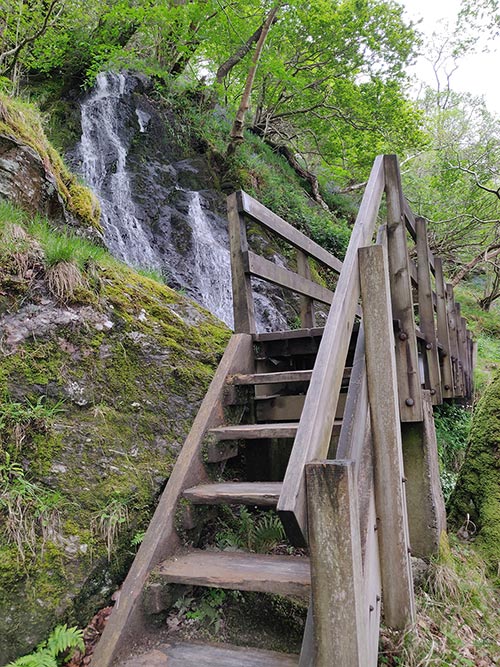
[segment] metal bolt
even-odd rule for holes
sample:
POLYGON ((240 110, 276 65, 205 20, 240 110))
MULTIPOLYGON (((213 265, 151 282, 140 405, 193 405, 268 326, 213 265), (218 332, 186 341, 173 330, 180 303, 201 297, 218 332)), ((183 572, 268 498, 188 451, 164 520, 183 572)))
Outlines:
POLYGON ((444 387, 445 390, 450 390, 450 386, 449 384, 445 384, 444 387))
POLYGON ((431 395, 435 395, 436 394, 436 390, 435 389, 431 389, 430 392, 431 395))
POLYGON ((373 605, 370 605, 369 607, 369 611, 372 612, 374 611, 374 609, 373 605))
POLYGON ((378 530, 378 526, 376 523, 374 526, 374 531, 377 531, 378 530))
POLYGON ((411 555, 412 552, 410 547, 408 547, 407 551, 409 552, 407 553, 411 555))
POLYGON ((414 404, 414 400, 412 398, 408 398, 405 400, 405 404, 410 407, 412 407, 414 404))
POLYGON ((407 478, 403 476, 402 478, 402 482, 405 483, 407 482, 407 478))
POLYGON ((399 334, 399 338, 402 342, 403 341, 407 340, 408 337, 406 333, 404 332, 400 332, 399 334))
POLYGON ((381 598, 380 595, 377 595, 376 597, 376 601, 379 602, 380 602, 381 598))
POLYGON ((427 350, 431 350, 432 348, 432 344, 430 343, 426 343, 426 348, 427 350))

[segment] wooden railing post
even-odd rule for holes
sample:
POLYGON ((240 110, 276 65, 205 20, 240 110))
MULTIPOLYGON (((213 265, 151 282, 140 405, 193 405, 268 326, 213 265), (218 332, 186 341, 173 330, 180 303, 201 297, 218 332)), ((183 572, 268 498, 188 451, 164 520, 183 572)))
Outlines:
POLYGON ((446 284, 446 304, 450 338, 450 347, 452 358, 454 385, 454 397, 459 397, 463 395, 460 374, 457 330, 456 315, 453 288, 451 284, 446 284))
POLYGON ((403 218, 403 199, 398 161, 395 155, 384 155, 387 208, 387 231, 392 307, 392 317, 400 322, 400 330, 396 338, 397 375, 399 391, 399 408, 402 421, 422 421, 422 408, 421 385, 418 363, 418 356, 411 285, 408 261, 406 230, 403 218))
POLYGON ((361 291, 364 323, 368 389, 375 463, 375 500, 379 522, 378 535, 379 541, 384 613, 386 623, 389 627, 402 629, 413 623, 415 615, 412 576, 409 549, 409 534, 405 494, 400 417, 398 403, 398 385, 388 270, 388 263, 384 248, 379 245, 359 249, 361 291))
POLYGON ((363 574, 357 493, 354 472, 354 461, 322 461, 306 465, 306 482, 308 505, 308 524, 311 570, 311 586, 313 610, 314 646, 314 667, 330 667, 337 665, 344 667, 376 667, 378 655, 368 656, 367 651, 363 574))
POLYGON ((431 398, 433 404, 442 404, 442 397, 440 367, 438 354, 431 281, 429 259, 429 251, 426 220, 418 217, 415 222, 416 228, 418 291, 418 306, 420 322, 420 329, 425 338, 425 344, 427 367, 427 377, 431 398))
MULTIPOLYGON (((314 309, 313 300, 307 296, 301 296, 301 309, 300 313, 301 325, 304 328, 310 328, 314 327, 314 309)), ((311 275, 310 268, 307 256, 303 251, 297 249, 296 253, 297 259, 297 270, 298 274, 309 280, 311 279, 311 275)))
POLYGON ((452 398, 454 394, 453 381, 453 371, 451 354, 450 337, 446 307, 446 291, 443 272, 442 259, 439 257, 435 257, 435 270, 437 323, 439 344, 442 344, 443 352, 441 371, 442 385, 442 394, 444 398, 452 398))
POLYGON ((256 333, 254 303, 250 276, 246 270, 245 261, 248 251, 248 246, 245 221, 241 209, 241 193, 237 192, 230 195, 227 199, 227 206, 231 260, 234 324, 234 332, 239 333, 256 333))

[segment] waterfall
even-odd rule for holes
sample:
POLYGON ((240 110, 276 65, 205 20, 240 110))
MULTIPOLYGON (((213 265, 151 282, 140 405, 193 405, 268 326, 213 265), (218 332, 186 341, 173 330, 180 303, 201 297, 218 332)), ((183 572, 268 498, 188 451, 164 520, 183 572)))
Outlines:
MULTIPOLYGON (((175 142, 175 131, 168 132, 168 120, 153 107, 144 92, 144 80, 133 74, 109 72, 98 74, 93 91, 81 101, 82 136, 73 156, 74 165, 97 195, 101 205, 105 244, 113 255, 133 267, 154 269, 162 274, 170 286, 183 291, 232 328, 233 320, 230 260, 227 220, 212 210, 220 208, 220 193, 206 188, 211 178, 199 157, 187 159, 175 142)), ((275 294, 270 286, 257 285, 256 295, 257 325, 260 331, 286 328, 286 320, 274 304, 275 294)))
POLYGON ((128 149, 127 140, 120 126, 121 117, 120 104, 125 93, 126 77, 123 73, 110 73, 99 73, 93 91, 81 105, 81 116, 82 134, 79 149, 83 175, 87 182, 94 190, 100 200, 105 243, 111 253, 131 266, 160 269, 161 262, 153 246, 153 239, 136 216, 135 206, 132 196, 130 179, 126 166, 128 149))

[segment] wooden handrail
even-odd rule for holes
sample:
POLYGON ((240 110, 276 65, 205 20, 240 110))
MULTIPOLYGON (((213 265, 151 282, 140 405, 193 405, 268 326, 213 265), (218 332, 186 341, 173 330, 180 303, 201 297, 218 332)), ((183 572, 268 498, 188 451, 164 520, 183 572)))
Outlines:
POLYGON ((354 226, 318 352, 314 369, 294 444, 289 461, 278 506, 278 510, 291 540, 295 543, 305 542, 307 533, 307 515, 304 470, 308 462, 327 457, 331 438, 344 367, 359 299, 358 249, 371 242, 385 183, 383 155, 375 160, 354 226))

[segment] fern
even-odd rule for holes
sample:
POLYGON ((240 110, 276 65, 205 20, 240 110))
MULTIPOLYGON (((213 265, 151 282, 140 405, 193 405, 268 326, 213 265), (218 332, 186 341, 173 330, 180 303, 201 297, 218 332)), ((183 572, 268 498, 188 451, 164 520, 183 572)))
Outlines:
POLYGON ((62 657, 69 649, 78 649, 84 652, 85 648, 82 631, 75 627, 69 628, 65 624, 56 627, 45 642, 39 645, 35 652, 29 655, 19 658, 13 662, 9 663, 8 667, 59 667, 58 658, 62 657))

